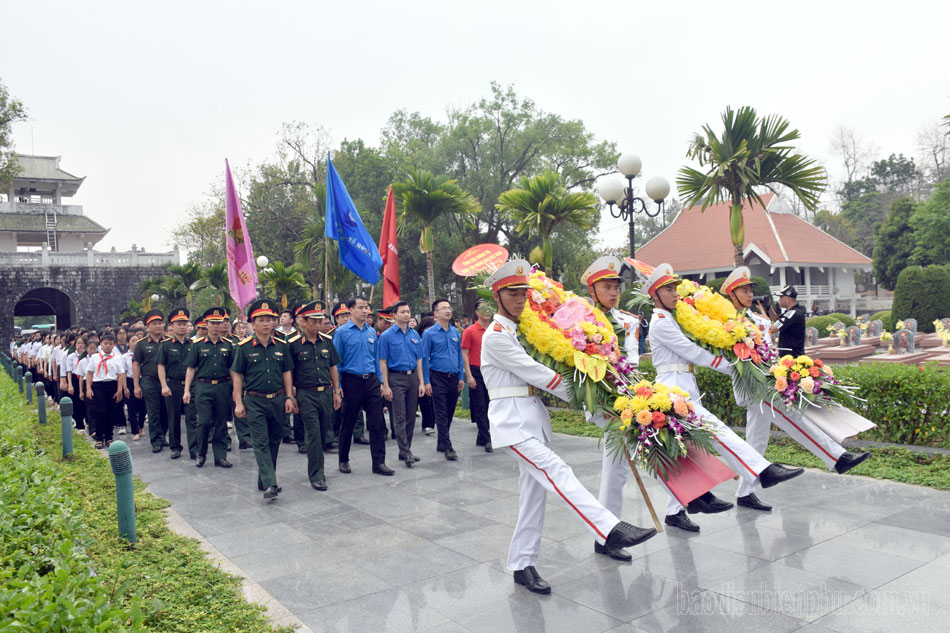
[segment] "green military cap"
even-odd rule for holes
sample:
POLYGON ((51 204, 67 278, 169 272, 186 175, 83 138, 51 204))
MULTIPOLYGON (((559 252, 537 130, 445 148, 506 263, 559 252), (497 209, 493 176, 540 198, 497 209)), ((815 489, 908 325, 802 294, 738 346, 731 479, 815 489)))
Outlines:
POLYGON ((326 318, 325 305, 323 302, 318 300, 319 301, 313 301, 305 304, 297 311, 297 315, 307 318, 326 318))
POLYGON ((167 319, 169 323, 174 323, 178 321, 189 321, 189 311, 184 308, 176 308, 170 312, 167 319))
POLYGON ((202 315, 201 320, 205 322, 220 322, 226 320, 228 317, 227 311, 222 306, 215 306, 207 309, 202 315))
POLYGON ((164 321, 164 315, 160 310, 154 309, 147 312, 144 318, 144 321, 146 325, 155 320, 164 321))
POLYGON ((259 316, 271 316, 275 318, 279 316, 276 310, 278 303, 268 299, 258 299, 250 304, 248 308, 248 319, 252 321, 255 318, 259 316))

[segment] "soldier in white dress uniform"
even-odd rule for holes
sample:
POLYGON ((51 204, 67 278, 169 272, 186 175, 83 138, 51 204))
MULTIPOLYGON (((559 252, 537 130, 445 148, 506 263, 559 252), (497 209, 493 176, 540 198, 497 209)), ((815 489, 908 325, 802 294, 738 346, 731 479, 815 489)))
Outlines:
MULTIPOLYGON (((829 470, 835 470, 841 475, 871 457, 869 452, 858 455, 848 452, 809 419, 806 413, 789 411, 776 399, 771 402, 756 402, 747 407, 746 442, 758 452, 764 455, 769 439, 770 425, 774 424, 823 462, 829 470)), ((722 284, 720 292, 731 300, 736 308, 755 325, 766 342, 774 346, 770 333, 771 321, 766 317, 750 309, 754 298, 753 283, 750 268, 742 266, 735 269, 722 284)), ((754 493, 755 482, 743 479, 737 491, 737 503, 741 506, 763 511, 771 511, 771 506, 762 502, 754 493)))
POLYGON ((565 400, 571 399, 560 374, 531 359, 517 338, 517 321, 525 307, 530 264, 523 260, 511 260, 495 271, 485 282, 492 290, 498 309, 482 340, 482 373, 491 399, 488 412, 492 444, 495 449, 502 449, 518 462, 520 498, 519 515, 508 554, 507 569, 514 571, 514 581, 537 593, 550 593, 550 586, 537 573, 535 566, 540 549, 546 496, 549 491, 563 499, 585 524, 597 542, 613 549, 620 549, 640 543, 655 535, 656 529, 643 529, 621 521, 594 498, 575 477, 572 470, 547 444, 553 434, 548 412, 536 394, 539 388, 565 400))
MULTIPOLYGON (((605 312, 609 319, 628 362, 636 367, 639 359, 638 338, 640 317, 616 308, 620 295, 621 272, 622 264, 618 257, 604 256, 593 262, 580 277, 580 281, 587 285, 589 294, 598 308, 605 312)), ((612 455, 604 441, 603 451, 602 472, 598 500, 604 507, 617 516, 621 516, 623 500, 623 488, 631 470, 623 455, 612 455)), ((633 557, 627 552, 620 549, 611 550, 595 541, 595 552, 617 560, 628 561, 633 557)), ((587 420, 603 428, 607 425, 602 412, 591 413, 585 410, 587 420)))
MULTIPOLYGON (((671 386, 678 386, 688 392, 698 415, 713 429, 717 450, 729 465, 742 479, 766 488, 804 473, 802 468, 790 469, 777 464, 772 464, 703 406, 694 373, 694 367, 707 367, 732 377, 735 370, 723 357, 712 354, 687 338, 678 325, 673 314, 677 300, 676 284, 679 280, 670 265, 664 263, 657 268, 644 284, 655 305, 649 329, 649 338, 653 362, 657 372, 656 381, 671 386)), ((670 493, 666 514, 665 524, 690 531, 699 531, 699 526, 688 518, 687 513, 718 513, 732 508, 734 504, 718 499, 710 491, 689 503, 686 509, 670 493)))

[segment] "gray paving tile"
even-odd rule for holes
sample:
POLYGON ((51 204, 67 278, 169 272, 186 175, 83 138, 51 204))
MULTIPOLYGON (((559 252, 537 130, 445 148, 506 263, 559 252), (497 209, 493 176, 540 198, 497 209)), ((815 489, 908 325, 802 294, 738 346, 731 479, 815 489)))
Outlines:
POLYGON ((389 588, 386 582, 367 572, 351 564, 342 564, 330 567, 323 567, 289 575, 283 575, 263 581, 259 583, 281 603, 295 613, 300 613, 320 607, 382 591, 389 588))
POLYGON ((475 633, 496 633, 503 631, 522 633, 601 633, 622 623, 618 620, 555 594, 547 596, 538 596, 519 587, 506 601, 501 601, 495 606, 476 615, 455 620, 475 633))
POLYGON ((900 511, 880 518, 878 522, 919 531, 928 532, 950 538, 950 510, 945 510, 926 504, 900 511))
POLYGON ((944 609, 950 610, 950 594, 947 590, 950 573, 946 566, 936 563, 931 563, 922 566, 880 587, 878 591, 889 594, 894 593, 905 596, 916 602, 922 601, 944 609))
POLYGON ((322 569, 346 563, 347 559, 342 553, 312 542, 307 542, 286 547, 252 550, 237 556, 232 556, 231 560, 240 568, 245 575, 258 583, 278 577, 322 569))
POLYGON ((805 622, 709 591, 680 592, 674 602, 633 621, 632 624, 648 632, 680 631, 694 633, 791 633, 801 628, 805 622))
POLYGON ((300 532, 283 523, 274 524, 245 529, 208 537, 208 541, 226 556, 237 556, 253 551, 266 550, 283 550, 309 541, 308 537, 300 532))
POLYGON ((300 515, 278 507, 252 507, 236 513, 231 509, 224 513, 213 516, 204 516, 200 514, 188 519, 189 523, 201 534, 207 538, 224 534, 241 531, 253 528, 273 525, 279 523, 295 527, 295 522, 301 519, 300 515))
POLYGON ((401 528, 425 539, 434 541, 439 539, 457 535, 498 524, 490 519, 461 510, 447 508, 435 512, 412 517, 399 523, 401 528))
POLYGON ((752 556, 730 552, 701 543, 686 542, 647 556, 647 561, 651 572, 660 574, 683 583, 707 589, 718 585, 722 582, 767 564, 766 560, 752 556))
POLYGON ((861 598, 818 620, 817 624, 838 633, 891 633, 895 631, 912 631, 916 633, 943 633, 947 630, 950 619, 950 611, 940 608, 909 595, 885 591, 874 591, 861 598))
MULTIPOLYGON (((542 544, 541 552, 536 567, 538 573, 556 589, 561 586, 599 571, 610 569, 627 564, 612 560, 608 557, 594 554, 591 550, 583 550, 568 546, 563 543, 552 543, 548 545, 542 544)), ((497 558, 490 563, 496 568, 510 574, 506 567, 507 556, 497 558)))
POLYGON ((885 524, 873 523, 849 532, 830 541, 832 543, 844 543, 867 549, 921 561, 930 561, 950 552, 950 539, 933 533, 885 524))
POLYGON ((361 568, 388 582, 390 586, 397 586, 452 572, 477 565, 477 561, 435 544, 426 542, 421 544, 397 549, 374 556, 360 559, 359 564, 361 568))
POLYGON ((920 566, 920 562, 845 544, 828 541, 783 558, 778 563, 824 576, 841 580, 872 589, 892 580, 920 566))
POLYGON ((440 631, 466 633, 466 629, 455 623, 435 609, 427 605, 423 596, 415 595, 394 588, 343 601, 297 614, 303 622, 316 633, 381 632, 390 633, 414 633, 422 631, 429 633, 440 631), (373 608, 367 608, 367 603, 371 604, 373 608))
MULTIPOLYGON (((437 539, 436 543, 480 562, 488 562, 507 555, 508 550, 512 535, 512 528, 506 525, 497 524, 456 535, 437 539)), ((542 537, 542 548, 553 543, 542 537)))
POLYGON ((785 532, 809 535, 816 543, 824 541, 871 523, 871 519, 843 513, 839 511, 819 509, 806 506, 792 506, 773 509, 771 513, 764 513, 758 512, 752 523, 757 526, 761 526, 780 530, 785 532))
POLYGON ((690 541, 695 544, 704 544, 737 553, 773 561, 812 546, 814 542, 810 536, 792 532, 786 532, 762 526, 752 523, 743 523, 739 525, 690 541))

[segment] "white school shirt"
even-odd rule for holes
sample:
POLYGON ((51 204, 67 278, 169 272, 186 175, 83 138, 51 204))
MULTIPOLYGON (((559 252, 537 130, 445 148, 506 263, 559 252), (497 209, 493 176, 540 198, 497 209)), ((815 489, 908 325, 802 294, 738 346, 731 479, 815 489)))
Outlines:
POLYGON ((86 377, 86 368, 88 367, 89 357, 87 356, 79 360, 77 357, 77 365, 75 373, 79 376, 80 380, 84 381, 86 377))
POLYGON ((78 361, 78 353, 74 351, 67 355, 64 362, 64 376, 65 374, 68 378, 68 374, 77 373, 78 361))
POLYGON ((118 376, 125 373, 124 362, 121 355, 115 349, 111 354, 106 356, 104 361, 101 351, 88 358, 88 363, 86 367, 86 373, 93 373, 93 382, 113 381, 117 380, 118 376))

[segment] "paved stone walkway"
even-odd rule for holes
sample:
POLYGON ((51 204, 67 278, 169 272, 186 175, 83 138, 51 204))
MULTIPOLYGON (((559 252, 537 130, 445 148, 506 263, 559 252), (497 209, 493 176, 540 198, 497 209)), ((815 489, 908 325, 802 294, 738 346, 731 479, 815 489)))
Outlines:
MULTIPOLYGON (((693 536, 673 529, 632 550, 633 563, 618 563, 593 553, 593 539, 566 506, 549 497, 539 571, 554 587, 550 596, 536 596, 515 585, 503 565, 517 510, 517 464, 501 450, 489 455, 474 446, 475 428, 467 420, 455 420, 452 437, 461 459, 449 463, 435 451, 435 438, 417 434, 413 449, 423 460, 409 471, 396 458, 395 441, 387 442, 388 464, 396 470, 394 478, 371 475, 368 446, 354 446, 351 476, 338 473, 336 455, 327 455, 329 492, 313 492, 306 479, 304 458, 293 445, 282 444, 278 468, 283 494, 269 503, 258 492, 252 451, 230 452, 234 468, 197 467, 187 459, 171 461, 167 450, 153 456, 145 439, 132 443, 135 473, 203 538, 313 631, 465 633, 469 632, 630 633, 647 631, 840 633, 884 631, 945 632, 950 623, 950 493, 857 477, 813 472, 760 494, 776 507, 772 514, 737 508, 719 515, 699 515, 702 532, 693 536)), ((600 451, 596 440, 558 435, 551 444, 592 492, 599 488, 600 451)), ((624 518, 639 525, 651 524, 634 482, 627 485, 624 518)), ((651 481, 647 484, 660 513, 666 501, 651 481)), ((721 497, 732 498, 736 484, 729 482, 716 490, 721 497)))

